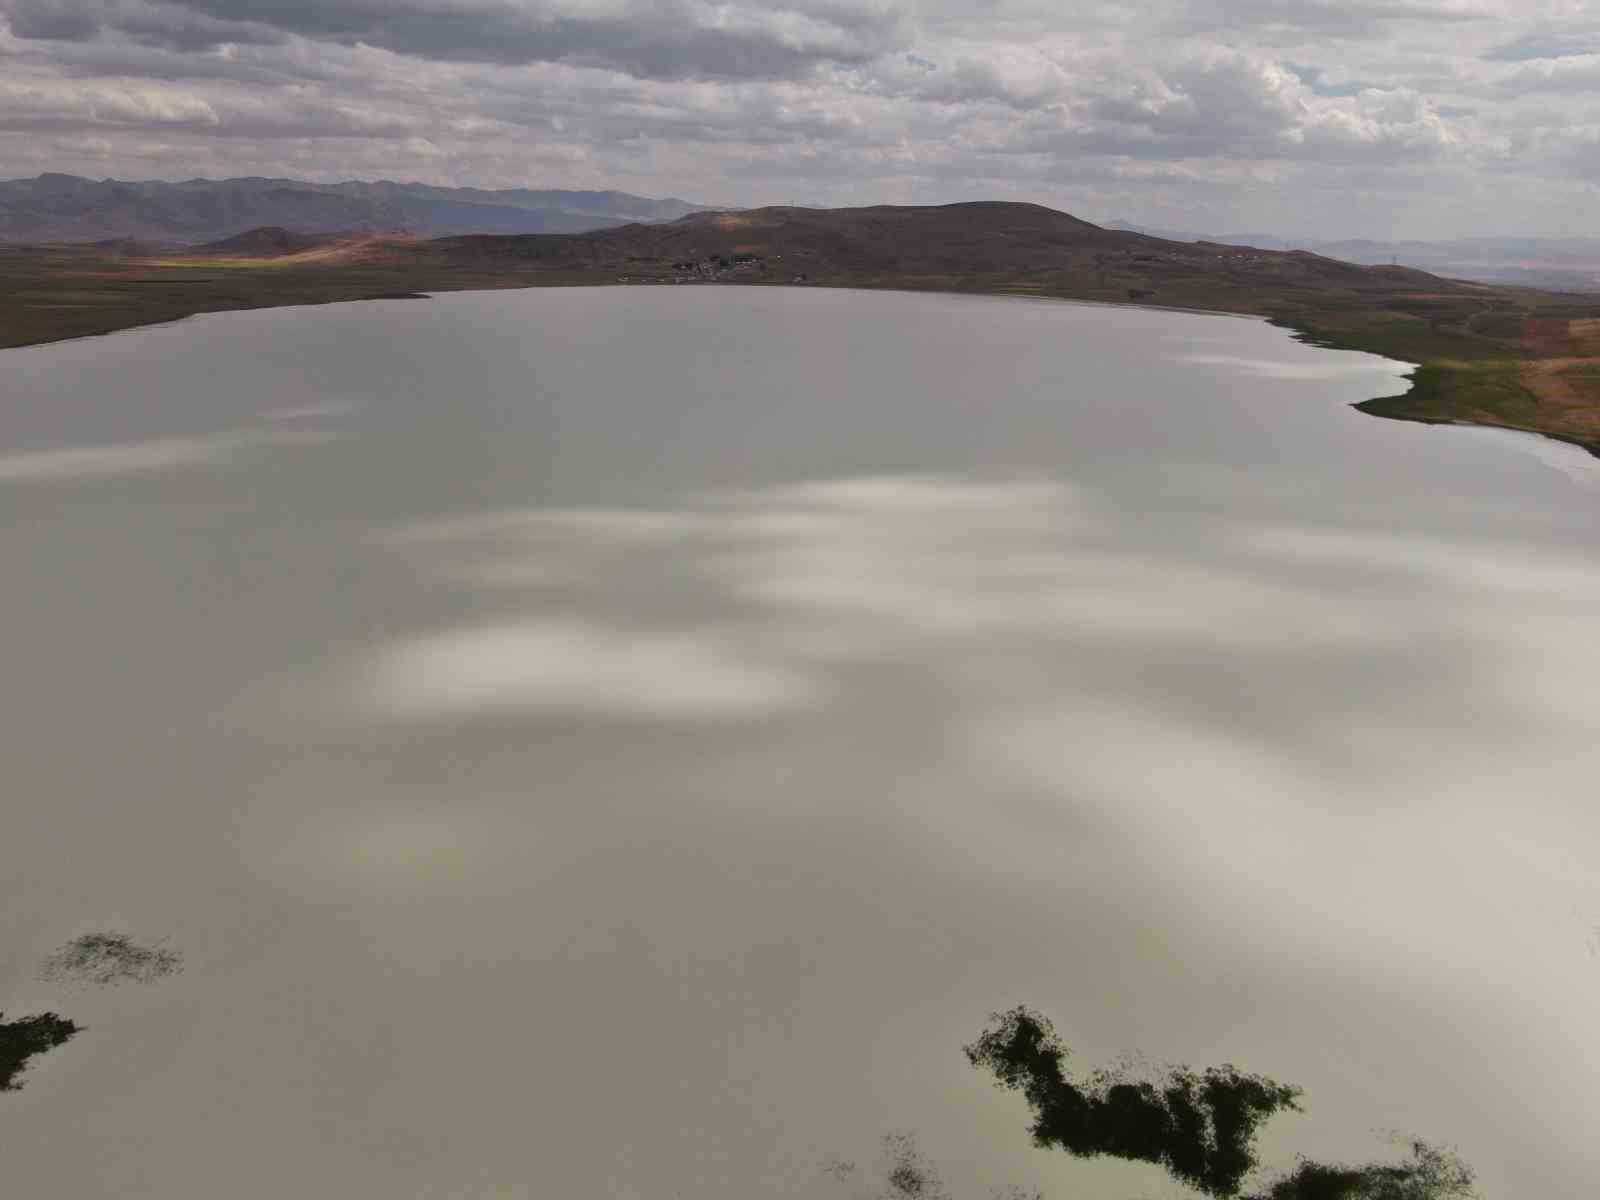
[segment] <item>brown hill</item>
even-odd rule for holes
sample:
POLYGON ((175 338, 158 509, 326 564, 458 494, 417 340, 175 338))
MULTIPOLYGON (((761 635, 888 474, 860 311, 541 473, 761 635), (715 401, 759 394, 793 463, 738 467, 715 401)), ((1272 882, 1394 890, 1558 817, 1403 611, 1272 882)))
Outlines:
POLYGON ((174 266, 188 264, 236 269, 270 267, 280 271, 366 264, 391 267, 407 258, 422 241, 405 233, 378 234, 363 232, 306 234, 275 227, 264 227, 202 246, 170 248, 146 256, 146 265, 174 266))
POLYGON ((969 271, 977 267, 1014 270, 1038 253, 1119 244, 1141 236, 1105 230, 1077 218, 1036 205, 992 202, 925 207, 882 206, 845 209, 774 207, 743 211, 695 213, 666 224, 635 224, 573 236, 442 238, 434 244, 450 256, 572 256, 574 261, 615 256, 669 261, 745 253, 763 256, 793 255, 830 270, 969 271))
POLYGON ((185 252, 190 257, 271 258, 297 254, 330 246, 347 239, 353 235, 340 233, 302 233, 275 226, 265 226, 246 231, 231 237, 193 247, 185 252))
POLYGON ((423 259, 461 265, 520 264, 543 269, 623 274, 641 282, 683 276, 681 265, 750 256, 760 261, 735 274, 750 282, 788 281, 801 274, 814 283, 1025 291, 1264 313, 1284 303, 1284 293, 1307 292, 1325 300, 1329 290, 1364 296, 1425 292, 1454 296, 1481 295, 1484 289, 1405 268, 1356 266, 1312 254, 1165 240, 1130 231, 1106 229, 1033 203, 979 202, 924 207, 892 206, 825 210, 782 207, 693 214, 668 224, 632 225, 578 235, 445 238, 415 248, 423 259))

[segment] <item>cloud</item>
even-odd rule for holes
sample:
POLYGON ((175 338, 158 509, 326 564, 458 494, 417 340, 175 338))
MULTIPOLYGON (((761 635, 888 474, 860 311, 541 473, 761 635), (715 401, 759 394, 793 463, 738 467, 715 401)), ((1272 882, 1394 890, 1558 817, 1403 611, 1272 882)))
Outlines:
POLYGON ((183 50, 209 49, 225 42, 240 44, 281 41, 283 34, 255 21, 221 20, 197 8, 157 0, 10 0, 5 10, 13 33, 18 38, 69 41, 89 40, 105 32, 123 33, 138 43, 183 50))
POLYGON ((794 76, 821 62, 868 61, 899 41, 900 15, 889 5, 850 5, 824 0, 790 0, 782 5, 705 3, 701 0, 311 0, 293 0, 268 7, 242 0, 10 0, 10 24, 17 37, 73 41, 120 33, 140 43, 189 50, 213 48, 223 44, 280 41, 291 35, 346 44, 360 43, 426 59, 500 63, 564 62, 621 70, 644 78, 778 78, 794 76))
POLYGON ((100 86, 85 88, 59 84, 17 84, 0 81, 0 129, 75 128, 86 126, 181 127, 206 130, 221 123, 214 109, 201 97, 144 86, 100 86))
POLYGON ((1520 96, 1539 93, 1586 93, 1600 91, 1600 45, 1596 51, 1525 63, 1499 81, 1502 94, 1520 96))
POLYGON ((0 81, 0 130, 112 128, 179 130, 211 136, 264 138, 293 137, 378 138, 409 135, 415 131, 416 123, 402 115, 348 103, 321 103, 297 97, 273 101, 264 97, 232 94, 206 96, 184 89, 139 82, 110 85, 87 85, 59 81, 18 84, 0 81))
POLYGON ((1300 78, 1274 64, 1224 52, 1205 56, 1133 79, 1089 103, 1088 114, 1108 126, 1142 129, 1174 151, 1184 143, 1192 143, 1191 152, 1209 153, 1229 144, 1267 146, 1295 127, 1304 111, 1300 78))
POLYGON ((1363 89, 1348 104, 1326 104, 1313 109, 1310 116, 1292 136, 1294 141, 1324 160, 1344 156, 1369 159, 1388 158, 1405 163, 1431 158, 1457 144, 1460 137, 1447 119, 1419 95, 1408 90, 1363 89))
POLYGON ((1600 126, 1589 25, 1556 3, 1517 6, 1505 0, 1156 0, 1135 9, 1094 0, 1044 4, 1038 0, 784 0, 334 0, 266 6, 241 0, 0 0, 0 151, 13 170, 172 178, 235 174, 410 178, 450 185, 609 187, 720 204, 938 202, 982 196, 1038 201, 1094 219, 1129 219, 1181 228, 1257 228, 1307 236, 1439 236, 1518 232, 1579 233, 1583 171, 1573 168, 1573 130, 1600 126), (1555 113, 1538 100, 1559 92, 1576 107, 1555 113))
POLYGON ((1600 30, 1596 29, 1592 19, 1577 23, 1539 25, 1515 38, 1492 47, 1482 56, 1486 61, 1517 63, 1535 60, 1552 60, 1600 53, 1600 30))
POLYGON ((1491 20, 1496 15, 1493 10, 1471 0, 1191 0, 1186 6, 1185 23, 1192 28, 1215 31, 1244 29, 1339 38, 1364 38, 1381 34, 1385 28, 1400 23, 1439 24, 1448 26, 1491 20))

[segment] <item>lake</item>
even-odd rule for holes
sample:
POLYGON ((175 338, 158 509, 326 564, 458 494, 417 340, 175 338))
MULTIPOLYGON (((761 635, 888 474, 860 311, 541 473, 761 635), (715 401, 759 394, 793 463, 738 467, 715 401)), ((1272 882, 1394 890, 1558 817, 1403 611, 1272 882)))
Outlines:
POLYGON ((851 1198, 881 1191, 886 1136, 909 1134, 955 1198, 1023 1186, 1056 1198, 1181 1196, 1158 1170, 1031 1148, 1024 1104, 968 1065, 961 1052, 993 1012, 1023 1002, 1052 1017, 1083 1071, 1117 1061, 1231 1063, 1305 1088, 1304 1113, 1275 1117, 1260 1143, 1267 1162, 1398 1158, 1397 1134, 1460 1148, 1488 1198, 1583 1195, 1600 1175, 1592 1108, 1600 1073, 1600 636, 1600 464, 1576 449, 1519 435, 1381 422, 1348 405, 1403 389, 1403 364, 1304 346, 1258 320, 1013 299, 791 289, 538 289, 231 314, 0 355, 0 653, 3 657, 0 1007, 12 1015, 55 1009, 87 1027, 0 1100, 7 1135, 0 1190, 36 1198, 524 1197, 851 1198), (116 930, 183 950, 184 973, 147 984, 70 988, 36 978, 43 955, 92 930, 116 930))

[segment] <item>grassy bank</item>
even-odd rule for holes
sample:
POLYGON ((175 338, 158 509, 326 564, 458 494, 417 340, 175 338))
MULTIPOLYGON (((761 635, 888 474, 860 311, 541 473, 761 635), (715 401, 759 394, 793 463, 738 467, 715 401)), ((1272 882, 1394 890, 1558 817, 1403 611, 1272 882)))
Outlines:
POLYGON ((426 292, 595 282, 592 278, 543 273, 536 280, 530 272, 354 261, 317 264, 280 264, 271 260, 217 263, 127 259, 70 248, 0 249, 0 348, 33 345, 169 322, 200 313, 413 296, 426 292))
POLYGON ((1517 311, 1463 316, 1451 327, 1442 328, 1417 320, 1396 320, 1388 315, 1337 314, 1333 323, 1317 319, 1321 314, 1277 320, 1312 345, 1372 353, 1415 364, 1406 393, 1364 401, 1356 407, 1370 415, 1430 424, 1470 424, 1532 432, 1576 445, 1600 457, 1600 353, 1589 314, 1600 308, 1600 297, 1593 308, 1571 298, 1523 291, 1517 311))

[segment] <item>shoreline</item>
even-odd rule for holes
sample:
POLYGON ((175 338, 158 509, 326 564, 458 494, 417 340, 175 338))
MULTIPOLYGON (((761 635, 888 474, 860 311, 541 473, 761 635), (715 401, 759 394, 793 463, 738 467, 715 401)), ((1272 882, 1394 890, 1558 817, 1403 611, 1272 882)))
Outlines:
MULTIPOLYGON (((1502 360, 1474 363, 1409 355, 1393 336, 1363 336, 1365 329, 1331 326, 1328 317, 1351 318, 1348 313, 1286 312, 1267 302, 1256 311, 1185 304, 1168 304, 1020 288, 1001 283, 990 286, 918 286, 911 281, 823 278, 800 283, 732 280, 686 285, 887 291, 1043 301, 1268 321, 1309 346, 1370 354, 1407 367, 1407 390, 1352 405, 1369 416, 1434 425, 1467 425, 1537 435, 1577 447, 1600 459, 1600 407, 1581 409, 1575 422, 1570 411, 1540 413, 1539 399, 1521 384, 1522 373, 1534 369, 1541 359, 1502 360), (1484 404, 1484 384, 1492 378, 1513 404, 1484 404)), ((464 270, 423 266, 345 265, 314 270, 286 269, 268 260, 219 268, 201 263, 168 268, 177 276, 151 280, 152 263, 135 260, 117 264, 130 286, 151 281, 169 284, 157 307, 143 307, 144 296, 133 290, 125 307, 78 314, 77 329, 51 327, 48 304, 14 304, 12 315, 0 308, 0 351, 32 348, 171 324, 207 313, 383 300, 422 299, 449 292, 511 290, 542 287, 674 287, 594 278, 592 272, 557 272, 512 268, 464 270), (7 315, 35 316, 34 328, 7 329, 7 315)), ((65 270, 47 281, 81 284, 81 272, 65 270)), ((0 256, 0 285, 7 258, 0 256)))

